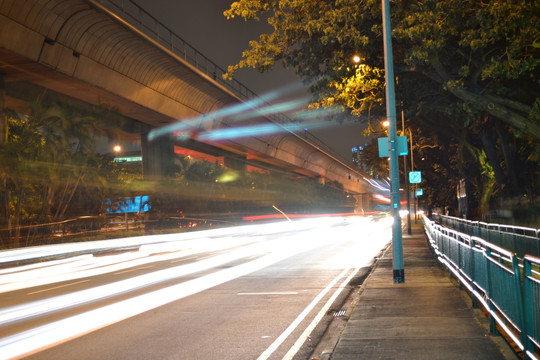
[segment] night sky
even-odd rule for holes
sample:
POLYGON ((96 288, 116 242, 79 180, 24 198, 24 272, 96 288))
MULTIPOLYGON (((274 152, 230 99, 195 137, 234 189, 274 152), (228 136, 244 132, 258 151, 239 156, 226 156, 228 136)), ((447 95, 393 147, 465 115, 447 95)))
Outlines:
MULTIPOLYGON (((236 64, 241 58, 242 51, 246 49, 250 40, 257 40, 261 32, 269 32, 273 29, 266 22, 246 22, 242 19, 236 18, 228 21, 222 14, 229 7, 233 0, 175 0, 134 0, 140 5, 184 40, 221 67, 226 69, 228 65, 236 64)), ((364 126, 357 123, 346 123, 342 125, 336 122, 329 122, 329 127, 309 131, 322 140, 347 160, 351 158, 351 147, 366 142, 361 133, 364 126)), ((293 71, 284 69, 281 64, 277 64, 273 71, 262 74, 253 69, 242 69, 234 76, 243 84, 258 94, 263 94, 271 90, 278 89, 288 84, 300 81, 293 71)), ((309 96, 307 90, 291 95, 298 97, 309 96)))

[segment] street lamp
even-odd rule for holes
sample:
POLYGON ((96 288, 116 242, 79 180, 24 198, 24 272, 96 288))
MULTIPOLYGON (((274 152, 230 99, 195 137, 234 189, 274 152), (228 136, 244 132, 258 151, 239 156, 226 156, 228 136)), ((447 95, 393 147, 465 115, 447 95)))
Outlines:
POLYGON ((396 111, 395 104, 394 77, 391 35, 391 30, 389 0, 382 0, 382 6, 384 49, 385 71, 386 91, 386 103, 387 117, 390 123, 388 140, 390 163, 391 193, 391 208, 393 216, 392 238, 393 260, 393 277, 394 283, 404 283, 405 279, 403 260, 403 250, 400 211, 399 173, 397 145, 396 111))

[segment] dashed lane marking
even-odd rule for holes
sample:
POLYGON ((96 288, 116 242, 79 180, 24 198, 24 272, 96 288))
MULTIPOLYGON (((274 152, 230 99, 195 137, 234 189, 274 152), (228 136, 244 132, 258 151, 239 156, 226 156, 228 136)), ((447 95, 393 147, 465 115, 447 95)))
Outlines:
POLYGON ((299 293, 297 292, 261 292, 259 293, 237 293, 237 295, 242 296, 249 296, 268 295, 296 295, 299 293))
POLYGON ((70 286, 86 282, 88 282, 91 280, 82 280, 77 282, 61 285, 45 289, 27 293, 27 295, 30 295, 44 292, 56 289, 70 286))

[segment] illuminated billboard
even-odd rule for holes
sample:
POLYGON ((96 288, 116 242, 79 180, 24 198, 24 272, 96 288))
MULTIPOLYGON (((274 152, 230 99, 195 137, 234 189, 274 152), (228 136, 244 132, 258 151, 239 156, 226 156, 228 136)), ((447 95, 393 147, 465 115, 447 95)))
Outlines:
POLYGON ((147 212, 150 208, 149 196, 138 196, 134 197, 126 197, 120 198, 114 201, 107 199, 105 200, 106 206, 106 213, 109 214, 128 213, 143 212, 147 212))

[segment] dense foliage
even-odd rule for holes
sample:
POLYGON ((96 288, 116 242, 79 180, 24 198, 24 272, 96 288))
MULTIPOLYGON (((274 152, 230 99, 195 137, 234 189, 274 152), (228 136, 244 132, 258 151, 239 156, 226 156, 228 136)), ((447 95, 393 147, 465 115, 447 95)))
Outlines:
POLYGON ((106 189, 112 186, 107 182, 114 177, 112 158, 100 156, 96 148, 96 139, 101 135, 115 136, 111 133, 120 127, 119 121, 113 113, 103 108, 97 108, 93 111, 83 111, 76 107, 58 103, 44 101, 41 97, 31 104, 27 115, 10 114, 4 119, 5 137, 0 148, 0 215, 0 245, 17 247, 23 245, 29 245, 44 229, 41 225, 58 223, 68 218, 91 214, 97 215, 102 208, 106 189))
MULTIPOLYGON (((407 127, 411 128, 415 144, 415 158, 424 159, 417 167, 424 172, 427 206, 448 205, 456 208, 456 186, 460 179, 466 179, 470 208, 476 208, 475 216, 485 215, 488 209, 501 206, 501 201, 534 202, 540 188, 539 146, 540 132, 540 84, 539 31, 540 3, 526 0, 491 1, 465 0, 396 1, 391 4, 394 63, 397 83, 396 98, 406 113, 407 127)), ((327 106, 340 106, 365 120, 383 116, 384 84, 381 2, 373 0, 240 0, 232 4, 225 16, 256 20, 265 19, 275 30, 252 41, 238 64, 229 67, 228 78, 242 67, 252 67, 262 71, 270 70, 279 59, 310 85, 314 95, 312 107, 327 106), (360 65, 351 62, 354 55, 360 55, 360 65)))

